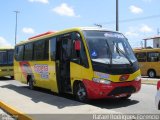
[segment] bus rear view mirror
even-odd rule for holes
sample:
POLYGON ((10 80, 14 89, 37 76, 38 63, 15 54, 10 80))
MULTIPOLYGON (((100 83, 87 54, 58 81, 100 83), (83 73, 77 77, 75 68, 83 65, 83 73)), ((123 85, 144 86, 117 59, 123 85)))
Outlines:
POLYGON ((81 47, 81 41, 79 40, 75 40, 74 48, 76 51, 80 51, 81 47))

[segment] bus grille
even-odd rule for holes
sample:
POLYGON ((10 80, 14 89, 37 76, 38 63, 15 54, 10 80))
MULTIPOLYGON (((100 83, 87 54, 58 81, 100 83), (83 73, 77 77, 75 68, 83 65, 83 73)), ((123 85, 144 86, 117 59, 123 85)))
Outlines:
POLYGON ((118 87, 111 91, 108 95, 109 96, 120 95, 118 94, 129 93, 130 94, 135 92, 137 90, 132 86, 127 86, 123 87, 118 87))

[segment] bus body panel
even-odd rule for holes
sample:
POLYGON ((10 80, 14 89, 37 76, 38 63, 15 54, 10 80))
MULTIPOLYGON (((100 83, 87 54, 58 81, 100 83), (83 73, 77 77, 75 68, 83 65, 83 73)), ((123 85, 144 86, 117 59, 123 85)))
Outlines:
POLYGON ((13 66, 1 66, 0 69, 0 77, 7 76, 14 76, 13 70, 13 66))
MULTIPOLYGON (((127 82, 132 81, 141 74, 140 70, 137 71, 131 74, 127 74, 129 78, 124 82, 127 82)), ((107 75, 109 76, 108 79, 108 80, 112 80, 111 81, 116 83, 117 82, 123 82, 125 81, 120 81, 120 77, 124 74, 120 75, 107 75)))
MULTIPOLYGON (((130 94, 135 93, 139 91, 141 87, 141 80, 137 81, 134 79, 137 78, 140 74, 140 70, 139 70, 132 74, 129 74, 129 78, 128 79, 124 81, 120 81, 119 78, 120 80, 121 75, 108 75, 107 73, 104 79, 110 80, 111 82, 111 84, 107 85, 99 83, 96 83, 94 82, 90 79, 83 79, 83 83, 84 83, 86 87, 88 92, 88 97, 89 95, 90 99, 109 98, 118 97, 123 94, 130 94), (124 89, 125 91, 125 92, 123 91, 119 92, 119 93, 118 95, 118 91, 120 91, 121 88, 121 90, 124 89), (117 92, 117 93, 111 94, 112 91, 116 91, 117 92), (106 77, 107 75, 108 77, 107 79, 106 77), (119 88, 119 90, 115 90, 119 88)), ((97 76, 97 74, 94 74, 94 77, 99 78, 99 76, 97 76)), ((103 74, 104 77, 105 73, 99 73, 99 74, 103 74)))
POLYGON ((85 85, 87 89, 88 97, 91 99, 109 98, 113 98, 124 97, 128 95, 130 95, 137 92, 141 89, 141 79, 140 81, 136 81, 134 80, 129 82, 125 82, 115 83, 113 82, 109 85, 102 84, 100 83, 96 83, 90 80, 83 80, 83 82, 85 85))
POLYGON ((15 59, 14 61, 14 74, 15 80, 17 80, 23 83, 27 83, 26 79, 25 81, 22 81, 23 73, 22 75, 21 68, 19 62, 15 62, 15 59))
POLYGON ((139 62, 140 70, 141 70, 141 74, 144 76, 148 76, 148 71, 152 69, 153 70, 155 70, 156 74, 156 76, 160 76, 160 71, 159 66, 160 68, 159 63, 155 62, 139 62))
POLYGON ((50 64, 49 69, 49 73, 50 87, 51 91, 58 93, 57 79, 56 76, 56 65, 55 61, 51 61, 49 62, 50 64))
POLYGON ((73 90, 73 85, 76 80, 78 80, 82 81, 83 79, 87 79, 91 80, 93 77, 94 73, 92 67, 92 65, 89 53, 88 54, 87 46, 84 36, 81 30, 78 29, 75 31, 79 32, 82 38, 82 41, 84 45, 85 51, 86 49, 86 54, 88 61, 88 65, 89 67, 87 68, 81 65, 76 64, 73 62, 70 63, 70 70, 71 82, 71 86, 73 90))
POLYGON ((15 65, 18 64, 17 66, 19 66, 19 67, 14 67, 18 70, 15 70, 15 78, 23 83, 27 83, 27 77, 28 75, 31 76, 35 83, 35 86, 40 87, 46 88, 47 89, 51 89, 53 91, 58 92, 57 89, 56 73, 55 66, 55 62, 51 61, 40 61, 36 62, 32 61, 34 62, 25 62, 15 63, 15 65), (24 66, 25 64, 25 68, 24 66), (22 71, 24 72, 21 72, 22 71))

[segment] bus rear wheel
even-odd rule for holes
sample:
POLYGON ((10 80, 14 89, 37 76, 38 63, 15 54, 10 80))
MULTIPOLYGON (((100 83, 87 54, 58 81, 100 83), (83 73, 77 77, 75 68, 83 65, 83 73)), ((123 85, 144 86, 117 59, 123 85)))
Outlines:
POLYGON ((10 77, 13 81, 14 77, 14 76, 10 76, 10 77))
POLYGON ((29 86, 29 89, 33 90, 34 88, 34 83, 31 77, 30 77, 28 82, 29 86))
POLYGON ((155 78, 156 77, 156 73, 155 70, 149 70, 148 72, 148 76, 151 78, 155 78))
POLYGON ((79 82, 75 84, 74 89, 74 94, 75 96, 78 101, 86 103, 88 100, 87 92, 85 87, 83 83, 81 82, 79 82))

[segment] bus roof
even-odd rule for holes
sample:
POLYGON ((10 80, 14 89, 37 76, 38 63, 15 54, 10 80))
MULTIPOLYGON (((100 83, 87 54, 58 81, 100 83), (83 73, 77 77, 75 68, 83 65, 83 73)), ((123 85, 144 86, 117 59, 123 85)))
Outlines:
POLYGON ((76 31, 89 30, 105 31, 115 32, 119 33, 120 32, 108 30, 104 28, 92 27, 77 27, 75 28, 71 28, 60 31, 54 32, 46 32, 32 37, 27 40, 22 41, 16 45, 19 45, 27 43, 34 41, 36 41, 40 39, 43 39, 54 36, 55 35, 66 34, 64 33, 76 31))
POLYGON ((14 49, 14 47, 0 47, 0 50, 9 50, 14 49))
POLYGON ((32 39, 41 37, 45 35, 50 35, 48 34, 56 33, 52 31, 50 31, 43 33, 32 37, 28 38, 28 40, 32 40, 32 39))
POLYGON ((160 48, 142 48, 140 49, 133 49, 134 52, 150 52, 159 51, 160 53, 160 48))

